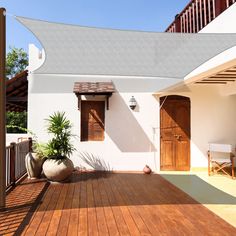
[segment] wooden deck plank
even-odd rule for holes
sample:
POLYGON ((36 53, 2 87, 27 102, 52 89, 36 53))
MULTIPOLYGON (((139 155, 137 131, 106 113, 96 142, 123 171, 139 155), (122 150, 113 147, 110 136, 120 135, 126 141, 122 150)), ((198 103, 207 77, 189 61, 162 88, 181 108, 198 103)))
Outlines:
POLYGON ((72 203, 73 198, 74 194, 75 184, 73 183, 64 183, 69 185, 66 197, 66 202, 65 200, 62 212, 58 229, 57 234, 58 236, 62 235, 63 236, 67 235, 69 223, 70 216, 72 203))
POLYGON ((111 206, 112 210, 116 223, 118 230, 121 236, 122 235, 130 235, 129 230, 126 224, 120 207, 114 194, 111 189, 109 184, 108 181, 109 178, 105 179, 103 177, 103 187, 105 190, 107 194, 110 206, 111 206))
POLYGON ((72 236, 77 235, 78 231, 79 217, 79 210, 80 196, 81 184, 81 180, 80 175, 77 175, 75 179, 72 181, 77 181, 79 182, 75 183, 75 188, 72 201, 71 211, 68 228, 68 232, 67 234, 68 236, 72 236))
POLYGON ((119 177, 115 178, 114 177, 113 184, 115 185, 122 196, 126 204, 127 205, 131 215, 136 224, 139 231, 141 235, 147 235, 145 236, 151 235, 151 234, 147 227, 142 218, 142 212, 139 211, 139 206, 137 205, 132 205, 133 202, 131 201, 135 200, 135 202, 138 202, 138 200, 136 196, 132 193, 132 189, 128 188, 127 189, 127 184, 122 181, 119 177))
POLYGON ((126 203, 123 198, 123 194, 120 194, 120 193, 117 188, 118 184, 116 181, 117 177, 116 175, 112 175, 111 178, 108 179, 108 182, 110 186, 110 188, 113 192, 113 196, 114 196, 117 202, 120 207, 123 217, 127 226, 129 230, 130 235, 140 235, 140 233, 135 222, 134 221, 130 213, 126 203))
POLYGON ((32 212, 29 220, 24 224, 20 223, 27 213, 19 200, 25 195, 24 203, 31 203, 25 206, 31 209, 32 203, 37 197, 42 188, 45 183, 26 184, 16 191, 18 196, 11 195, 8 200, 9 204, 13 204, 14 199, 23 208, 13 212, 9 211, 4 213, 0 212, 0 227, 0 234, 19 235, 110 235, 201 235, 236 235, 236 229, 227 223, 166 180, 158 175, 146 175, 134 173, 125 173, 105 174, 101 172, 76 172, 69 183, 50 184, 35 212, 32 212), (17 234, 16 227, 24 229, 22 234, 17 234), (12 221, 13 227, 9 227, 12 221))
POLYGON ((54 211, 48 228, 47 235, 48 235, 52 236, 57 234, 57 232, 60 220, 62 214, 62 210, 65 202, 66 200, 67 193, 69 185, 63 185, 62 188, 62 190, 60 194, 54 211))
POLYGON ((13 222, 16 217, 20 214, 25 215, 23 214, 27 211, 27 207, 24 208, 26 209, 20 209, 12 211, 11 209, 15 207, 15 206, 24 205, 27 201, 27 200, 31 198, 32 192, 28 193, 25 194, 25 191, 27 191, 27 186, 25 185, 20 185, 13 191, 15 192, 11 191, 8 195, 6 201, 6 209, 4 212, 4 214, 0 212, 0 229, 4 230, 5 231, 11 226, 8 224, 13 222), (25 198, 21 199, 18 197, 22 195, 23 192, 25 198))
MULTIPOLYGON (((11 228, 15 228, 18 229, 20 225, 24 221, 32 207, 37 199, 37 198, 42 190, 43 190, 43 186, 45 186, 45 182, 43 182, 36 184, 36 185, 32 183, 31 186, 30 191, 28 190, 29 186, 27 186, 27 189, 28 193, 33 193, 30 195, 28 195, 28 198, 24 196, 22 199, 24 203, 28 205, 25 209, 25 212, 18 213, 16 218, 15 219, 11 221, 11 228)), ((23 194, 23 193, 24 192, 20 193, 23 194)))
MULTIPOLYGON (((154 188, 152 192, 149 188, 149 187, 152 183, 151 184, 151 179, 148 178, 151 176, 146 176, 143 178, 137 178, 137 180, 144 188, 143 187, 144 195, 145 199, 148 201, 153 208, 153 214, 155 217, 157 222, 156 225, 159 229, 161 232, 165 232, 168 234, 180 235, 183 234, 180 230, 185 228, 187 229, 193 225, 188 224, 188 226, 183 225, 183 221, 181 220, 183 217, 182 213, 178 210, 177 205, 177 203, 172 204, 166 203, 166 199, 169 199, 171 202, 171 193, 169 193, 169 190, 167 195, 165 195, 163 189, 158 188, 154 188)), ((183 232, 188 233, 188 229, 186 232, 186 230, 183 232)), ((187 221, 186 223, 191 223, 187 221)))
MULTIPOLYGON (((200 234, 205 234, 204 229, 206 224, 210 224, 204 221, 199 220, 197 221, 191 219, 200 219, 206 214, 211 213, 210 211, 205 211, 204 206, 198 203, 190 197, 185 193, 181 191, 177 188, 164 179, 159 177, 158 181, 153 182, 152 179, 151 183, 154 187, 154 194, 156 195, 160 193, 155 188, 158 182, 158 186, 166 186, 166 188, 161 190, 163 194, 163 202, 167 202, 163 212, 167 213, 167 214, 173 224, 177 221, 173 219, 177 216, 181 219, 180 222, 177 222, 180 227, 176 226, 171 228, 177 228, 185 232, 192 232, 200 234), (203 212, 204 215, 199 215, 199 212, 203 212), (189 217, 185 217, 187 213, 189 217), (194 209, 198 210, 196 213, 194 209), (164 200, 164 199, 168 199, 168 201, 164 200)), ((212 213, 212 217, 213 216, 217 216, 212 213)), ((209 233, 209 228, 207 230, 209 233)), ((215 232, 210 232, 213 233, 215 232)))
POLYGON ((94 174, 88 174, 87 187, 87 197, 88 221, 88 235, 92 235, 97 236, 98 234, 98 230, 96 214, 95 204, 94 199, 93 190, 92 179, 94 176, 94 174))
POLYGON ((83 235, 88 235, 88 227, 87 210, 87 185, 86 181, 87 175, 88 174, 84 173, 80 175, 82 175, 81 182, 80 203, 79 219, 78 234, 82 236, 83 235))
POLYGON ((26 219, 28 215, 30 210, 35 204, 40 194, 43 190, 45 186, 46 182, 42 181, 29 181, 25 178, 21 183, 17 184, 15 188, 7 194, 6 201, 6 207, 5 211, 0 212, 0 235, 13 234, 18 231, 23 232, 20 227, 23 223, 25 226, 26 219))
POLYGON ((36 234, 37 235, 46 235, 47 233, 48 228, 50 224, 51 219, 54 211, 62 189, 60 186, 55 185, 55 189, 52 196, 50 200, 46 211, 42 218, 40 226, 37 231, 36 234))
POLYGON ((132 199, 130 204, 136 206, 136 208, 143 221, 151 235, 160 235, 160 231, 158 229, 156 225, 156 219, 154 215, 153 217, 152 210, 147 204, 146 205, 145 199, 140 188, 140 182, 135 182, 136 176, 135 177, 133 181, 132 176, 132 175, 127 174, 123 174, 118 176, 123 186, 123 192, 128 195, 130 199, 132 199), (138 186, 139 190, 140 191, 137 191, 136 186, 138 186))
POLYGON ((92 184, 94 196, 94 200, 96 212, 97 219, 98 233, 99 235, 104 236, 109 235, 109 234, 106 221, 103 204, 102 203, 102 197, 100 193, 98 181, 98 179, 100 176, 97 172, 96 174, 96 179, 93 180, 92 184))
POLYGON ((25 235, 27 235, 31 236, 35 235, 41 223, 43 217, 49 206, 50 201, 53 196, 53 194, 55 190, 55 186, 50 186, 43 200, 42 199, 42 204, 40 205, 35 213, 32 218, 33 218, 30 224, 31 227, 28 227, 27 232, 26 230, 25 235))
POLYGON ((97 181, 99 190, 100 192, 102 205, 104 210, 104 214, 106 219, 107 226, 109 234, 109 235, 113 235, 115 236, 119 235, 119 233, 116 221, 113 213, 112 208, 110 205, 108 197, 103 184, 103 177, 99 177, 97 181))

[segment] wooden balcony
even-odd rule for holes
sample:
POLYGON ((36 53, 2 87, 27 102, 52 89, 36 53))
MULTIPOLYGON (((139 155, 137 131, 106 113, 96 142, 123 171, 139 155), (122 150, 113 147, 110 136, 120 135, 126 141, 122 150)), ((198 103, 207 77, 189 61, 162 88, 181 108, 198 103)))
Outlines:
POLYGON ((27 179, 20 184, 12 191, 7 195, 7 207, 5 211, 0 212, 0 235, 103 235, 219 235, 236 235, 236 229, 193 199, 159 175, 155 174, 147 175, 136 173, 115 173, 93 172, 74 172, 70 182, 58 184, 51 184, 43 180, 37 180, 31 181, 27 179))
POLYGON ((192 0, 183 10, 181 13, 176 15, 175 19, 168 27, 165 31, 166 32, 173 33, 177 32, 186 33, 196 33, 198 32, 213 20, 224 11, 229 7, 236 2, 236 0, 192 0))

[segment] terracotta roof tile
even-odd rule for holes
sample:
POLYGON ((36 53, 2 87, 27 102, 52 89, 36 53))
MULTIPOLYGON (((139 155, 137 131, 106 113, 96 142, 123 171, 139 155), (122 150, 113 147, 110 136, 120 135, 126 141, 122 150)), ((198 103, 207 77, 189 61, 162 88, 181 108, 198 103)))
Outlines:
POLYGON ((111 82, 75 82, 73 92, 78 94, 82 94, 87 93, 85 94, 92 93, 90 94, 99 93, 111 93, 115 92, 115 88, 113 83, 111 82))

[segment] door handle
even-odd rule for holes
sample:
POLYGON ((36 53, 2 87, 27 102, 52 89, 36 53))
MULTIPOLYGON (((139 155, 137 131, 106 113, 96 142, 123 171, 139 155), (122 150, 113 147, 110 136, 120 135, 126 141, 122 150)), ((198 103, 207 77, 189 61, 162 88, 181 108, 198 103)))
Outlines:
POLYGON ((181 140, 179 139, 183 136, 175 134, 174 133, 174 137, 178 140, 181 140))

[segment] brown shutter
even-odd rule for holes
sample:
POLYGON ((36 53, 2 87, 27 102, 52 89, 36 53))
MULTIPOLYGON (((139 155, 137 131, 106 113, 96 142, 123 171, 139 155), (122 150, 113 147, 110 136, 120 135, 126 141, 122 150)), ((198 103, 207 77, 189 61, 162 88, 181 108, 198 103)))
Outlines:
POLYGON ((104 139, 104 131, 105 111, 105 102, 103 101, 82 101, 81 106, 81 141, 103 141, 104 139))

